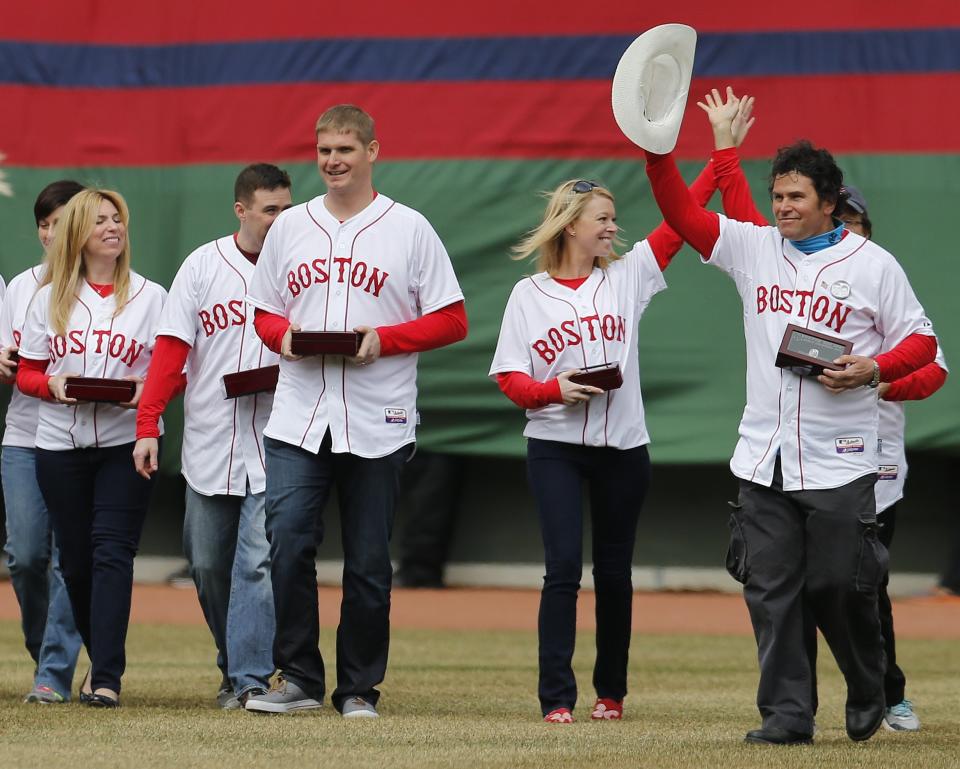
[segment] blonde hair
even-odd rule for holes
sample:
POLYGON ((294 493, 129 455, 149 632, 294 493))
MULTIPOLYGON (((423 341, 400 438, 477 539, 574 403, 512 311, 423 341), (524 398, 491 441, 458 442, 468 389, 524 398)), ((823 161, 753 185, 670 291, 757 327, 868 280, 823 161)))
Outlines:
POLYGON ((70 316, 77 297, 77 293, 86 275, 85 265, 82 256, 84 247, 95 229, 101 203, 106 199, 116 207, 126 234, 123 250, 117 260, 113 280, 115 304, 114 318, 123 311, 129 295, 131 250, 129 232, 129 209, 123 197, 115 191, 98 189, 85 189, 73 196, 64 208, 47 260, 48 266, 40 286, 50 283, 52 287, 50 301, 50 323, 56 334, 65 335, 70 316))
MULTIPOLYGON (((607 188, 597 185, 587 192, 576 192, 572 190, 579 180, 568 180, 551 192, 543 192, 542 196, 548 199, 542 223, 530 232, 512 249, 511 258, 515 260, 522 260, 536 255, 536 266, 538 271, 553 274, 559 269, 564 255, 565 243, 564 236, 565 228, 580 217, 586 206, 594 196, 602 196, 615 203, 614 195, 607 188)), ((610 263, 622 258, 612 251, 609 257, 594 258, 595 266, 605 269, 610 263)), ((618 237, 614 237, 613 242, 614 246, 621 246, 625 243, 618 237)))
POLYGON ((317 120, 315 130, 317 135, 324 131, 331 131, 343 133, 353 132, 359 141, 366 147, 376 138, 373 118, 361 108, 351 104, 340 104, 327 109, 317 120))

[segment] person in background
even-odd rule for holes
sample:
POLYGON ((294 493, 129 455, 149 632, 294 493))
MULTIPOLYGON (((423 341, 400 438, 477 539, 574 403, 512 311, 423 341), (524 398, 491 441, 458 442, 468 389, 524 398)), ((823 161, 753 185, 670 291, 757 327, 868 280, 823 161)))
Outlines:
MULTIPOLYGON (((898 505, 903 496, 908 467, 905 452, 905 412, 903 401, 927 398, 941 388, 946 380, 948 371, 942 349, 938 346, 935 360, 905 377, 890 383, 882 382, 878 385, 879 403, 879 465, 876 487, 878 538, 887 549, 891 548, 896 526, 898 505)), ((879 610, 887 663, 884 684, 887 706, 884 722, 885 728, 892 731, 916 731, 920 729, 920 721, 914 710, 912 701, 905 697, 906 677, 897 662, 892 606, 888 592, 889 570, 881 582, 879 593, 879 610)), ((858 188, 847 183, 845 205, 838 214, 848 230, 872 240, 872 223, 869 217, 866 200, 858 188)))
POLYGON ((277 364, 278 356, 263 345, 253 328, 253 312, 244 299, 266 234, 278 215, 292 205, 290 177, 272 164, 260 163, 245 167, 234 182, 234 211, 239 221, 239 230, 199 247, 187 257, 175 277, 160 320, 157 343, 139 408, 134 462, 138 473, 148 479, 158 468, 159 415, 181 387, 181 371, 187 370, 181 467, 187 483, 183 540, 190 570, 207 623, 215 641, 221 680, 216 702, 224 709, 240 709, 251 694, 265 694, 274 669, 272 655, 274 628, 273 596, 269 573, 269 547, 264 528, 265 471, 261 436, 273 402, 272 390, 225 400, 222 391, 223 375, 277 364), (222 438, 211 442, 211 434, 222 438))
POLYGON ((403 525, 399 541, 399 567, 394 576, 394 585, 412 588, 443 588, 445 569, 448 559, 462 496, 467 460, 464 456, 428 451, 419 448, 402 471, 398 513, 403 525))
MULTIPOLYGON (((70 700, 73 678, 81 641, 75 625, 59 562, 59 554, 50 518, 37 482, 35 440, 37 429, 39 401, 23 394, 14 384, 7 410, 0 467, 2 473, 7 535, 5 550, 12 583, 20 606, 25 644, 35 664, 33 686, 23 700, 28 703, 57 704, 70 700)), ((13 384, 17 365, 12 355, 18 351, 27 309, 45 273, 47 257, 66 203, 85 187, 75 181, 59 180, 47 185, 37 196, 34 206, 35 221, 43 255, 41 263, 25 270, 11 280, 0 311, 0 374, 13 384)))

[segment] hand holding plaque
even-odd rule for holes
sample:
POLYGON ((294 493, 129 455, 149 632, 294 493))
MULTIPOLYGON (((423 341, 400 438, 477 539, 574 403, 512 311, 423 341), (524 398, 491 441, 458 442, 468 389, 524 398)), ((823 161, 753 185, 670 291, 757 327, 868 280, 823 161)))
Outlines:
POLYGON ((225 400, 263 392, 273 392, 276 388, 279 377, 279 364, 272 365, 223 375, 222 380, 225 396, 225 400))
POLYGON ((569 381, 582 385, 594 386, 605 391, 617 389, 622 386, 623 380, 619 363, 613 362, 584 367, 577 373, 569 377, 569 381))
POLYGON ((80 401, 122 404, 132 401, 136 393, 136 381, 124 379, 81 377, 72 376, 65 378, 64 392, 66 397, 80 401))
POLYGON ((353 331, 345 332, 321 331, 302 331, 298 330, 291 333, 291 352, 297 356, 333 354, 349 357, 355 356, 360 349, 361 341, 361 334, 353 331))
POLYGON ((844 367, 832 362, 843 355, 849 355, 853 347, 852 342, 793 324, 788 324, 776 357, 775 365, 802 376, 819 376, 825 369, 840 370, 844 367))

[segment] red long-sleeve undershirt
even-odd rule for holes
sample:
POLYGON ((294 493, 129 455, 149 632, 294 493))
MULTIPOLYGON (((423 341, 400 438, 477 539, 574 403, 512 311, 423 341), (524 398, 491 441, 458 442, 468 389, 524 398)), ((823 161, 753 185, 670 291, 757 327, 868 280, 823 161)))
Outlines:
POLYGON ((137 412, 136 431, 136 438, 159 438, 159 420, 168 403, 186 387, 186 378, 182 372, 192 346, 181 339, 161 334, 157 338, 137 412))
MULTIPOLYGON (((673 257, 677 254, 684 244, 684 240, 665 220, 646 237, 662 272, 668 267, 673 257)), ((711 158, 704 167, 689 189, 690 194, 699 206, 703 206, 707 204, 717 188, 717 181, 711 158)))
POLYGON ((559 381, 556 377, 541 383, 528 374, 523 372, 513 371, 496 374, 496 381, 499 388, 507 397, 519 407, 527 409, 537 409, 553 403, 562 403, 562 395, 559 381))
POLYGON ((766 227, 769 223, 756 206, 748 183, 742 169, 738 154, 734 148, 715 150, 712 155, 713 168, 716 184, 721 193, 723 208, 726 216, 737 221, 747 222, 766 227))
POLYGON ((16 376, 16 386, 23 394, 51 401, 53 397, 49 390, 48 383, 51 377, 45 373, 49 364, 49 360, 40 360, 28 359, 21 356, 18 364, 16 376))
POLYGON ((921 400, 927 398, 941 388, 945 382, 948 374, 938 363, 934 362, 926 365, 910 374, 891 383, 883 397, 887 401, 921 400))
POLYGON ((718 215, 699 206, 689 192, 678 170, 672 155, 659 155, 646 151, 647 160, 646 169, 653 193, 666 223, 702 255, 709 259, 720 233, 718 215))
MULTIPOLYGON (((380 357, 407 353, 418 353, 438 348, 460 341, 467 336, 468 324, 464 302, 461 300, 413 320, 395 325, 381 326, 376 328, 380 341, 380 357)), ((254 325, 258 334, 268 348, 277 353, 281 352, 282 340, 291 323, 284 317, 258 308, 255 312, 254 325)))
POLYGON ((880 381, 892 383, 917 371, 935 360, 937 349, 937 342, 935 337, 916 333, 908 336, 888 352, 877 355, 874 359, 880 367, 880 381))

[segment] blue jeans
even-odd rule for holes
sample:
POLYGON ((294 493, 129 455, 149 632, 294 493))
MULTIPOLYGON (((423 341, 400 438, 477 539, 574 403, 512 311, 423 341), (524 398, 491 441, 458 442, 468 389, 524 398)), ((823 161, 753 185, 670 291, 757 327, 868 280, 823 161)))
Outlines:
POLYGON ((81 643, 59 565, 59 553, 53 539, 51 522, 36 479, 35 449, 9 446, 3 448, 0 460, 6 515, 7 540, 5 546, 12 583, 20 606, 25 644, 36 665, 34 685, 50 687, 66 699, 70 698, 73 676, 81 643))
POLYGON ((218 650, 217 664, 222 674, 222 688, 230 687, 238 697, 253 688, 269 688, 268 680, 274 671, 272 650, 275 622, 272 590, 269 567, 269 546, 265 532, 264 494, 247 493, 244 497, 224 495, 204 496, 187 485, 186 490, 186 508, 183 533, 185 554, 188 559, 202 609, 218 650))
POLYGON ((77 628, 91 659, 91 682, 93 689, 106 688, 119 694, 126 664, 125 643, 129 621, 133 576, 133 562, 137 551, 154 479, 145 480, 136 473, 131 456, 134 443, 119 446, 56 451, 36 449, 36 477, 52 521, 60 552, 62 571, 77 628))
POLYGON ((389 643, 389 619, 392 570, 389 547, 402 466, 413 451, 412 443, 382 458, 367 459, 350 454, 332 453, 328 432, 317 454, 268 437, 264 440, 266 460, 266 529, 271 548, 271 569, 277 625, 273 659, 283 674, 313 698, 322 701, 325 690, 324 664, 319 648, 319 619, 315 561, 318 523, 332 488, 336 485, 340 508, 342 545, 344 553, 343 594, 336 644, 337 686, 331 700, 339 711, 347 698, 360 695, 375 705, 380 693, 374 688, 385 677, 389 643))

